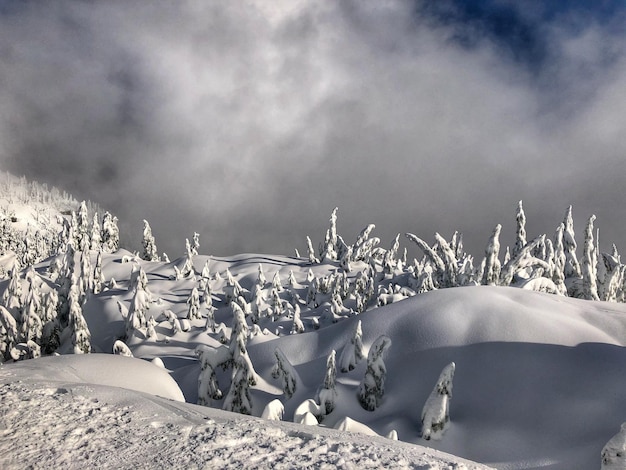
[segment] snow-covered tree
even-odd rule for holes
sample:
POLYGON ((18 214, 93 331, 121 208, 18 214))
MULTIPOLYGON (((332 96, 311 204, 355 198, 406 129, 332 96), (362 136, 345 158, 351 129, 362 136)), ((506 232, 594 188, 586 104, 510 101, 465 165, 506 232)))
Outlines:
POLYGON ((564 274, 566 279, 571 278, 582 278, 581 269, 576 254, 577 245, 575 238, 572 211, 572 206, 569 206, 566 212, 563 224, 564 225, 563 242, 566 259, 564 274))
POLYGON ((107 211, 103 217, 101 239, 102 239, 103 249, 106 253, 113 253, 117 251, 119 247, 119 229, 117 223, 118 219, 107 211))
POLYGON ((329 228, 326 233, 324 244, 321 250, 320 254, 321 259, 329 261, 333 261, 337 260, 337 241, 338 243, 337 235, 337 214, 338 208, 335 208, 331 214, 329 221, 329 228))
POLYGON ((79 294, 76 286, 77 282, 74 282, 69 297, 69 322, 72 333, 72 344, 74 347, 74 354, 87 354, 91 352, 91 335, 86 322, 82 314, 82 310, 79 301, 79 294))
POLYGON ((75 238, 76 242, 76 247, 81 251, 89 251, 91 242, 90 239, 90 224, 86 202, 82 201, 79 208, 78 214, 76 214, 75 238))
POLYGON ((139 269, 134 271, 131 274, 130 289, 134 291, 133 297, 126 318, 126 339, 131 340, 135 330, 141 329, 147 327, 147 314, 152 302, 152 296, 150 292, 147 288, 147 277, 143 268, 139 267, 139 269))
POLYGON ((10 312, 4 307, 0 305, 0 361, 8 359, 11 351, 17 342, 18 338, 18 329, 16 320, 10 312))
POLYGON ((133 355, 130 349, 123 341, 119 340, 118 340, 114 342, 112 354, 113 353, 115 355, 119 355, 129 357, 133 357, 133 355))
POLYGON ((486 249, 485 261, 482 282, 485 285, 497 285, 500 274, 501 265, 499 259, 499 253, 500 245, 499 238, 501 230, 501 225, 497 224, 490 239, 486 249))
POLYGON ((565 280, 565 272, 566 258, 563 241, 564 231, 564 224, 561 223, 557 228, 554 238, 553 246, 554 252, 553 258, 552 279, 557 289, 561 295, 567 295, 567 289, 564 282, 565 280))
POLYGON ((301 319, 301 311, 300 307, 297 303, 294 307, 292 327, 289 334, 299 334, 304 332, 305 328, 303 323, 301 319))
POLYGON ((315 256, 315 251, 313 248, 312 242, 309 236, 306 237, 307 243, 308 259, 311 264, 319 264, 320 260, 315 256))
POLYGON ((588 220, 585 230, 585 238, 584 242, 582 268, 581 266, 583 281, 583 295, 586 300, 599 300, 596 281, 597 277, 597 265, 596 250, 594 244, 593 226, 596 216, 592 215, 588 220))
POLYGON ((520 199, 518 206, 516 217, 517 227, 515 244, 511 256, 514 257, 520 252, 527 243, 525 226, 526 224, 526 217, 523 208, 522 202, 520 199))
POLYGON ((234 361, 230 388, 228 393, 224 400, 224 404, 223 409, 229 411, 250 415, 252 410, 252 402, 249 389, 251 385, 255 385, 255 374, 251 367, 251 363, 243 356, 238 356, 234 361))
POLYGON ((325 375, 323 387, 318 391, 318 400, 322 411, 324 415, 330 414, 335 409, 335 401, 337 396, 336 385, 336 353, 333 349, 327 358, 325 375))
POLYGON ((359 319, 356 323, 354 331, 348 343, 346 343, 342 351, 339 362, 341 372, 345 373, 354 369, 356 365, 364 358, 361 321, 359 319))
POLYGON ((41 317, 43 325, 41 343, 44 353, 49 354, 53 353, 60 345, 61 326, 58 317, 58 295, 56 290, 50 290, 45 297, 42 307, 41 317))
POLYGON ((197 348, 195 352, 200 362, 200 373, 198 379, 198 405, 210 406, 212 400, 220 400, 223 396, 218 384, 215 371, 219 367, 226 368, 231 361, 232 356, 229 350, 226 346, 221 346, 217 348, 211 348, 202 346, 197 348))
POLYGON ((93 216, 91 229, 90 242, 90 249, 96 251, 102 251, 102 241, 101 228, 97 212, 95 212, 93 216))
POLYGON ((142 244, 143 248, 142 259, 148 261, 159 261, 158 249, 157 248, 154 236, 153 236, 151 228, 147 220, 143 219, 143 235, 142 244))
POLYGON ((275 379, 280 379, 282 382, 284 395, 287 399, 291 398, 297 390, 299 385, 301 382, 299 375, 282 351, 277 347, 274 352, 275 360, 274 366, 272 370, 272 377, 275 379))
POLYGON ((428 440, 432 439, 439 440, 442 436, 446 429, 449 421, 449 402, 452 397, 453 379, 455 368, 455 363, 453 362, 444 367, 440 375, 436 384, 426 402, 421 413, 422 427, 422 435, 423 439, 428 440))
POLYGON ((102 253, 100 250, 97 255, 96 262, 93 272, 93 293, 97 295, 102 292, 105 282, 106 281, 102 271, 102 253))
POLYGON ((620 431, 610 439, 601 451, 601 470, 623 470, 626 466, 626 422, 621 425, 620 431))
POLYGON ((202 317, 200 310, 200 300, 198 288, 194 286, 191 291, 189 296, 186 302, 188 307, 187 319, 192 320, 201 319, 202 317))
POLYGON ((279 399, 274 399, 267 404, 262 413, 261 418, 269 420, 277 421, 281 421, 284 413, 284 406, 279 399))
POLYGON ((20 317, 23 308, 22 289, 21 279, 19 266, 16 260, 10 272, 10 279, 9 284, 2 297, 4 306, 9 310, 16 319, 20 317))
POLYGON ((391 339, 385 335, 381 335, 373 343, 368 354, 367 363, 367 369, 364 377, 359 386, 358 395, 359 402, 363 408, 369 411, 373 411, 380 405, 384 392, 384 386, 386 375, 386 367, 384 363, 384 355, 391 345, 391 339))

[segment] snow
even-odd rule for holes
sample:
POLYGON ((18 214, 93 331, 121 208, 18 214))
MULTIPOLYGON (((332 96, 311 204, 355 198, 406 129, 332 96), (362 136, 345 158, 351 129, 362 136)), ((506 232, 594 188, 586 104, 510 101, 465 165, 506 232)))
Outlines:
MULTIPOLYGON (((597 468, 603 455, 605 468, 623 468, 624 430, 618 431, 625 418, 626 304, 574 299, 545 292, 563 291, 563 280, 521 274, 517 267, 509 273, 519 287, 471 286, 434 290, 416 295, 411 286, 418 281, 397 257, 398 238, 387 252, 364 240, 352 246, 368 255, 346 259, 346 245, 337 233, 333 213, 325 242, 325 262, 312 264, 308 258, 252 254, 223 257, 194 254, 189 243, 186 255, 171 262, 146 261, 125 250, 102 254, 103 289, 78 306, 91 334, 92 355, 72 355, 71 327, 63 331, 58 355, 0 365, 0 468, 23 468, 44 462, 51 467, 186 468, 190 467, 245 468, 487 468, 464 458, 502 469, 550 469, 597 468), (374 385, 379 374, 385 372, 384 389, 370 412, 358 403, 359 384, 374 385), (433 385, 450 375, 454 367, 454 398, 435 396, 433 385), (449 412, 445 433, 429 435, 422 420, 438 422, 449 412), (385 338, 384 359, 358 361, 375 351, 377 338, 385 338), (273 373, 278 355, 292 383, 286 388, 284 375, 273 373), (245 416, 220 411, 230 406, 253 415, 245 416), (355 295, 341 295, 342 285, 354 285, 355 295), (363 259, 380 255, 374 269, 363 259), (334 351, 343 351, 336 372, 334 351), (133 327, 129 312, 142 317, 133 327), (132 353, 133 357, 114 355, 113 351, 132 353), (330 400, 333 407, 319 407, 330 400)), ((452 245, 437 234, 437 252, 416 236, 408 236, 437 264, 440 260, 442 269, 431 271, 440 285, 455 285, 453 277, 467 275, 450 269, 456 256, 452 245)), ((56 285, 47 272, 51 259, 34 266, 44 294, 56 285)), ((539 237, 521 249, 528 252, 518 266, 545 263, 529 253, 539 237)), ((491 269, 498 271, 497 233, 493 233, 491 269)), ((92 250, 83 261, 94 266, 98 253, 92 250)), ((18 281, 25 297, 29 288, 23 274, 18 281)), ((0 284, 0 294, 7 290, 9 280, 0 284)), ((494 284, 499 276, 484 273, 494 284)))
POLYGON ((154 468, 354 468, 479 469, 488 468, 431 450, 386 439, 356 434, 350 435, 330 429, 304 427, 289 423, 262 420, 172 400, 137 391, 102 385, 65 381, 68 375, 60 369, 54 369, 61 375, 47 378, 30 376, 34 369, 25 366, 33 360, 0 369, 0 397, 3 412, 0 416, 0 465, 5 470, 40 467, 44 461, 47 468, 112 468, 121 469, 154 468))

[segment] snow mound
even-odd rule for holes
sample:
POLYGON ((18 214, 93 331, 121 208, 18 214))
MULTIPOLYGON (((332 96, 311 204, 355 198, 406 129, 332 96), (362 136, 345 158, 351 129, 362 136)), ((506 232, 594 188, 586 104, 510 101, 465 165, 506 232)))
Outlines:
POLYGON ((128 389, 160 396, 172 400, 184 402, 184 395, 176 383, 164 369, 144 360, 111 354, 92 354, 88 355, 71 355, 43 357, 26 361, 2 365, 2 376, 17 380, 44 380, 48 382, 95 384, 128 389))

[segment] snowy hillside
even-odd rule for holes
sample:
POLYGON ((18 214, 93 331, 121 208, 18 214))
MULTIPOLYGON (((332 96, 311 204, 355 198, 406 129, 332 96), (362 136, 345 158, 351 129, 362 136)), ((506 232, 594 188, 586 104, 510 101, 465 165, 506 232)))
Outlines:
MULTIPOLYGON (((309 238, 306 257, 251 254, 223 257, 203 254, 198 234, 186 242, 186 254, 173 261, 159 255, 149 224, 145 221, 142 254, 119 249, 119 235, 112 214, 90 221, 83 206, 58 228, 57 254, 28 268, 13 267, 10 278, 0 283, 0 351, 6 362, 0 370, 3 383, 0 458, 11 468, 46 458, 59 466, 79 458, 101 463, 120 457, 130 466, 198 466, 212 457, 218 466, 238 467, 241 447, 254 467, 335 466, 454 468, 454 459, 392 440, 425 446, 500 469, 598 469, 603 448, 626 420, 626 378, 623 373, 626 339, 625 269, 615 248, 609 255, 594 245, 593 217, 589 219, 580 263, 569 209, 553 240, 543 235, 527 241, 519 203, 517 246, 500 254, 498 225, 489 239, 484 258, 474 266, 472 256, 464 252, 459 233, 448 241, 436 233, 433 246, 410 233, 407 240, 423 252, 423 258, 409 261, 398 237, 384 250, 369 225, 351 245, 337 233, 337 212, 332 214, 324 242, 315 251, 309 238), (40 434, 31 432, 21 416, 45 423, 40 434), (17 454, 11 444, 16 439, 27 443, 31 453, 17 454), (57 442, 77 450, 52 455, 57 442), (366 434, 348 438, 327 428, 366 434), (256 418, 229 415, 206 407, 251 415, 256 418), (288 422, 259 425, 257 417, 288 422), (67 412, 82 423, 73 428, 67 412), (123 443, 130 444, 127 454, 118 452, 123 443)), ((605 455, 607 468, 614 468, 621 442, 618 435, 605 455)))
MULTIPOLYGON (((65 369, 55 365, 59 357, 26 362, 4 367, 0 370, 1 396, 3 411, 1 416, 0 460, 3 469, 38 468, 45 462, 46 468, 111 468, 122 469, 155 468, 352 468, 480 469, 486 467, 432 450, 382 438, 346 433, 325 428, 309 428, 291 423, 262 422, 258 419, 161 398, 171 396, 169 387, 156 385, 155 381, 167 382, 158 368, 142 361, 125 358, 127 363, 118 370, 127 377, 132 374, 137 379, 152 381, 152 394, 142 393, 131 385, 132 390, 82 382, 83 376, 71 378, 65 369)), ((81 356, 70 366, 83 370, 94 365, 81 356)), ((108 360, 119 367, 113 356, 107 355, 108 360)))

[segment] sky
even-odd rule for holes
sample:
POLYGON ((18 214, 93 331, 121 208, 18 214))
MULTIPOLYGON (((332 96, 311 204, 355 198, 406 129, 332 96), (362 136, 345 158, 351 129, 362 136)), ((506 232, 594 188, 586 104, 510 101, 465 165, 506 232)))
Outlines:
POLYGON ((610 241, 626 252, 624 188, 626 145, 626 6, 620 1, 407 0, 279 1, 112 1, 108 2, 47 0, 0 2, 0 168, 65 189, 80 199, 91 199, 119 216, 125 245, 139 249, 144 218, 150 222, 159 249, 174 257, 184 254, 185 240, 199 231, 202 253, 220 255, 250 252, 292 254, 295 247, 304 253, 307 234, 317 243, 322 242, 332 208, 339 207, 339 233, 350 243, 369 222, 385 248, 397 233, 411 232, 432 243, 436 231, 449 239, 455 230, 462 232, 467 250, 481 257, 494 226, 501 222, 503 244, 512 242, 518 200, 524 200, 529 238, 546 232, 551 236, 571 203, 579 237, 589 216, 596 213, 603 251, 610 250, 610 241))

